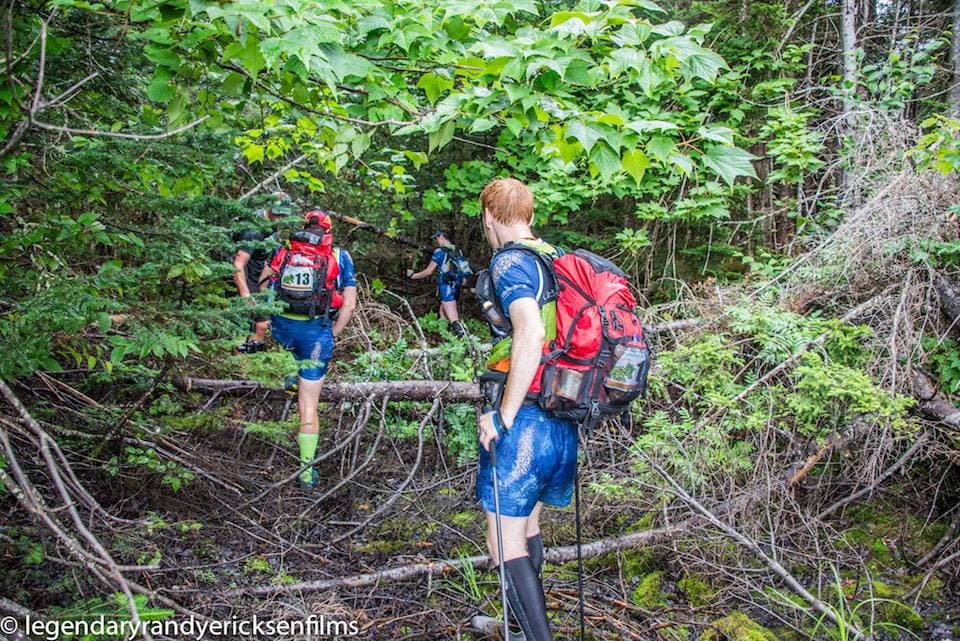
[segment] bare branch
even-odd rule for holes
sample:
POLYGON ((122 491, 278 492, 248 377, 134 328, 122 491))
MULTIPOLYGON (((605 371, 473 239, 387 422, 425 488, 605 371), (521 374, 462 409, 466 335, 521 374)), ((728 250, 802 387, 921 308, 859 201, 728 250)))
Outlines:
MULTIPOLYGON (((285 585, 268 585, 234 590, 223 593, 225 597, 232 598, 246 595, 263 596, 284 593, 294 593, 303 594, 330 590, 338 588, 371 586, 386 582, 403 581, 420 577, 448 573, 453 570, 467 566, 486 568, 490 566, 491 558, 487 555, 458 559, 451 559, 412 564, 372 573, 285 585)), ((643 531, 596 541, 582 545, 582 559, 594 558, 612 552, 656 544, 676 538, 689 529, 686 523, 674 526, 643 531)), ((546 549, 545 560, 554 563, 565 563, 577 559, 577 545, 546 549)))
POLYGON ((265 186, 290 169, 304 161, 306 158, 306 154, 302 154, 288 163, 239 197, 238 202, 242 202, 255 194, 265 186))
POLYGON ((55 125, 35 120, 32 120, 31 124, 42 129, 75 135, 105 137, 143 141, 159 140, 169 138, 189 130, 206 121, 211 116, 205 115, 195 120, 170 131, 157 134, 138 134, 87 129, 80 129, 55 125))

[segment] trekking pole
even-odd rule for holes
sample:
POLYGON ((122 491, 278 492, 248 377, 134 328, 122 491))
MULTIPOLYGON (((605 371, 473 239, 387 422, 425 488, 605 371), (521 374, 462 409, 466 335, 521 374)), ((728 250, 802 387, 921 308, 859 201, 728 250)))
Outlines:
POLYGON ((576 532, 576 543, 577 553, 578 575, 579 614, 580 622, 580 641, 586 641, 585 632, 584 599, 582 550, 581 526, 580 507, 579 474, 579 469, 575 473, 575 510, 576 532))
POLYGON ((506 591, 507 587, 502 537, 498 484, 496 457, 496 447, 499 439, 491 442, 489 451, 493 477, 493 489, 495 513, 495 519, 497 542, 499 573, 499 577, 501 585, 501 590, 502 604, 504 616, 504 641, 510 641, 509 628, 509 609, 506 591))

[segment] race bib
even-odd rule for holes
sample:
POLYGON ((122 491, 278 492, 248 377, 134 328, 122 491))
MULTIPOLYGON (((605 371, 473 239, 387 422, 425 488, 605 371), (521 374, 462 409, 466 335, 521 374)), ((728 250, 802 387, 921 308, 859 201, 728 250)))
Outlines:
POLYGON ((314 286, 314 268, 307 266, 294 266, 288 265, 284 270, 281 279, 281 288, 285 290, 300 292, 309 292, 313 290, 314 286))

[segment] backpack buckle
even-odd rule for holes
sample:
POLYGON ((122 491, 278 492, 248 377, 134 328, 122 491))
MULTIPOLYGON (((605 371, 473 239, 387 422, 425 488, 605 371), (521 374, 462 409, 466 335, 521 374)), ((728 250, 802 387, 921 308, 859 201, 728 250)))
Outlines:
POLYGON ((590 404, 590 413, 589 415, 591 419, 598 419, 600 416, 600 412, 599 401, 593 400, 590 404))

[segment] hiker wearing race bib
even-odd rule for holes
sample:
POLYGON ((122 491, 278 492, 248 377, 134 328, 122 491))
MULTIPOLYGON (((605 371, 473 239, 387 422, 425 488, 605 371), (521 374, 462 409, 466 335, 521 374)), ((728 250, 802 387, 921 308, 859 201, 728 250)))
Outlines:
POLYGON ((498 309, 502 309, 501 325, 492 327, 508 343, 505 372, 491 373, 483 387, 498 376, 503 382, 488 399, 479 423, 480 457, 476 494, 487 515, 487 545, 495 563, 503 563, 504 589, 510 605, 510 621, 519 625, 527 641, 542 641, 551 638, 540 574, 544 553, 538 518, 544 504, 559 507, 568 505, 572 497, 577 457, 577 427, 573 422, 550 418, 528 395, 540 370, 541 355, 547 331, 543 310, 551 305, 552 278, 531 252, 519 249, 521 243, 549 255, 558 255, 558 250, 535 237, 530 227, 533 217, 533 195, 527 187, 516 179, 496 179, 486 186, 480 196, 484 234, 495 253, 489 268, 498 309), (498 515, 500 523, 503 559, 499 558, 497 535, 498 515), (496 463, 492 465, 491 448, 496 448, 496 463))
POLYGON ((464 280, 473 273, 468 262, 461 251, 450 241, 450 236, 445 230, 439 230, 434 233, 433 238, 437 245, 427 266, 418 273, 409 268, 406 273, 409 279, 418 280, 428 278, 436 272, 437 284, 437 294, 440 300, 439 317, 448 321, 452 332, 457 336, 466 336, 467 328, 459 318, 458 303, 464 280))
MULTIPOLYGON (((270 257, 270 252, 277 242, 275 233, 259 228, 245 230, 235 235, 234 239, 237 244, 237 249, 233 262, 235 270, 234 279, 239 295, 244 298, 251 298, 251 295, 261 291, 260 275, 266 262, 270 257)), ((252 317, 251 333, 245 342, 235 348, 235 353, 255 353, 263 350, 269 319, 264 315, 254 313, 252 317)), ((255 215, 272 223, 277 220, 292 213, 292 202, 287 194, 279 192, 273 195, 269 207, 257 210, 255 215)))
POLYGON ((301 466, 308 466, 300 473, 300 485, 305 489, 316 488, 317 472, 309 463, 315 459, 319 438, 318 407, 323 381, 333 354, 335 339, 350 321, 356 306, 356 279, 353 261, 346 250, 333 247, 331 216, 315 209, 304 216, 305 228, 291 234, 289 242, 279 247, 263 270, 260 281, 271 280, 277 299, 286 304, 286 311, 271 318, 272 333, 275 340, 295 355, 299 366, 297 385, 301 426, 298 438, 301 466))

